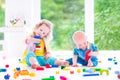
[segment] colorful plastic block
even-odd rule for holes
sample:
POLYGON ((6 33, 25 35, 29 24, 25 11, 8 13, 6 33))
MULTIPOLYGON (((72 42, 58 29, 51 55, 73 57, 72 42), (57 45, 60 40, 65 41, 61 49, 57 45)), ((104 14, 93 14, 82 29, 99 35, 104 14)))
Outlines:
POLYGON ((0 69, 0 72, 6 72, 8 70, 4 69, 0 69))
POLYGON ((85 60, 88 61, 90 57, 89 54, 91 52, 90 48, 86 53, 85 60))
POLYGON ((74 74, 74 71, 70 71, 70 74, 74 74))
POLYGON ((21 70, 20 73, 20 75, 29 75, 29 71, 27 70, 21 70))
POLYGON ((77 69, 77 73, 80 73, 82 71, 79 69, 77 69))
POLYGON ((37 67, 36 70, 44 70, 44 68, 42 67, 37 67))
POLYGON ((29 77, 34 77, 35 75, 36 74, 32 72, 28 74, 31 76, 29 77))
POLYGON ((16 70, 19 71, 20 71, 20 67, 16 67, 16 70))
POLYGON ((56 80, 53 78, 43 78, 40 80, 56 80))
POLYGON ((47 67, 45 68, 51 68, 51 65, 49 64, 44 65, 47 67))
POLYGON ((9 80, 10 76, 9 74, 5 75, 4 78, 5 80, 9 80))
POLYGON ((60 80, 66 80, 68 79, 64 76, 60 76, 60 80))
POLYGON ((4 66, 7 68, 9 68, 9 65, 7 64, 4 66))
POLYGON ((99 76, 99 74, 97 73, 93 73, 95 74, 83 74, 83 76, 99 76))
POLYGON ((60 72, 58 71, 56 71, 56 74, 60 74, 60 72))
POLYGON ((58 68, 60 66, 56 65, 52 65, 52 68, 58 68))
POLYGON ((120 74, 117 75, 118 79, 120 79, 120 74))
POLYGON ((61 69, 63 69, 67 66, 61 66, 61 69))
POLYGON ((109 74, 109 70, 105 69, 107 70, 103 69, 101 69, 100 71, 100 75, 102 75, 104 71, 105 72, 106 72, 107 77, 109 74))

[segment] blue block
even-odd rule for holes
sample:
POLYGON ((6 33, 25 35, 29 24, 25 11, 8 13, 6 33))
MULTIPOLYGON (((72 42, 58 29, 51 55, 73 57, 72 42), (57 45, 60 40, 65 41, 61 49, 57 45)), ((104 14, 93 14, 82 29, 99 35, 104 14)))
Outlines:
POLYGON ((83 76, 99 76, 99 74, 97 73, 95 74, 83 74, 83 76))
POLYGON ((108 58, 108 61, 112 61, 112 58, 108 58))
POLYGON ((34 38, 40 39, 42 37, 38 36, 34 36, 34 38))
POLYGON ((16 67, 16 70, 19 71, 20 71, 20 67, 16 67))
POLYGON ((58 68, 58 65, 52 65, 53 68, 58 68))
POLYGON ((8 70, 4 69, 0 69, 0 72, 6 72, 8 70))
POLYGON ((113 63, 117 65, 117 62, 115 62, 113 63))
POLYGON ((115 74, 120 74, 120 71, 115 71, 115 74))
POLYGON ((10 74, 9 76, 8 74, 4 76, 4 79, 6 80, 7 79, 8 80, 10 78, 10 74))

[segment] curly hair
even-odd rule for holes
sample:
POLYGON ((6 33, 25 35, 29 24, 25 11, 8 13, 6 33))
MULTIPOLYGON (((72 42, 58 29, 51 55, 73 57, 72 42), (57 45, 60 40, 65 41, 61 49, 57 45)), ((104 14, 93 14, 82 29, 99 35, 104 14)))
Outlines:
POLYGON ((50 31, 47 36, 44 37, 44 40, 48 40, 46 41, 54 39, 53 38, 53 23, 48 20, 44 19, 43 18, 40 22, 35 25, 34 30, 39 29, 37 28, 41 27, 42 24, 45 24, 50 30, 50 31))

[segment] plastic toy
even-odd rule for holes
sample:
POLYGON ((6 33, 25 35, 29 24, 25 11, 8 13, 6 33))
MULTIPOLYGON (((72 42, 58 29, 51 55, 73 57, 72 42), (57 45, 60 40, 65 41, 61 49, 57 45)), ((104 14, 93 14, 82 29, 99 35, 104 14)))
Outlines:
POLYGON ((70 74, 74 74, 74 71, 70 71, 70 74))
POLYGON ((53 78, 43 78, 40 80, 56 80, 53 78))
POLYGON ((90 57, 89 54, 91 52, 90 48, 86 53, 86 55, 85 60, 88 61, 90 57))
MULTIPOLYGON (((32 47, 33 48, 36 55, 37 56, 44 56, 45 48, 44 40, 39 38, 42 38, 39 36, 34 36, 34 38, 40 39, 40 43, 38 43, 32 44, 35 45, 36 49, 35 50, 33 46, 32 47)), ((27 66, 25 58, 28 52, 31 51, 31 47, 32 46, 28 44, 27 48, 24 52, 22 56, 22 58, 21 63, 25 64, 27 66)))
POLYGON ((63 69, 67 66, 61 66, 61 69, 63 69))
POLYGON ((9 80, 10 76, 9 74, 5 75, 4 78, 5 80, 9 80))
POLYGON ((120 79, 120 74, 117 75, 118 79, 120 79))
POLYGON ((46 64, 46 66, 45 64, 46 68, 51 68, 50 64, 46 64))
POLYGON ((56 74, 60 74, 60 72, 58 71, 56 71, 56 74))
POLYGON ((82 71, 79 69, 77 69, 77 73, 80 73, 82 71))
POLYGON ((70 70, 70 68, 68 67, 66 67, 61 70, 70 70))
POLYGON ((60 66, 56 65, 52 65, 52 68, 58 68, 60 66))
POLYGON ((9 68, 9 65, 7 64, 4 66, 7 68, 9 68))
POLYGON ((106 72, 107 77, 109 74, 109 70, 105 69, 107 70, 103 69, 101 69, 100 71, 100 75, 102 75, 104 71, 105 72, 106 72))
POLYGON ((8 70, 4 69, 0 69, 0 72, 6 72, 8 70))
POLYGON ((22 76, 27 76, 34 77, 35 75, 35 73, 32 73, 31 71, 31 73, 27 70, 20 70, 15 72, 13 77, 16 79, 17 78, 21 75, 22 76))
POLYGON ((95 74, 83 74, 83 76, 99 76, 99 74, 97 73, 93 73, 95 74))
POLYGON ((60 80, 66 80, 68 79, 64 76, 60 76, 60 80))
POLYGON ((44 70, 44 68, 42 67, 37 67, 36 70, 44 70))

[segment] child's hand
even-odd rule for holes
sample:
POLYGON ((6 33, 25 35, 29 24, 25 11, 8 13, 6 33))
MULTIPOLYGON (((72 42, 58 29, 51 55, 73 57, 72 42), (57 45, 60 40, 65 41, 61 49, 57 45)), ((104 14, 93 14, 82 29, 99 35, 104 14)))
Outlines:
POLYGON ((47 52, 44 57, 45 59, 46 60, 50 58, 51 54, 48 52, 47 52))
POLYGON ((89 56, 97 56, 99 54, 96 52, 92 52, 92 50, 89 54, 89 56))
POLYGON ((90 67, 94 66, 93 65, 92 60, 91 62, 91 58, 90 60, 89 58, 87 66, 90 67))
POLYGON ((36 39, 36 38, 31 37, 27 39, 26 38, 26 42, 27 44, 32 43, 40 43, 40 39, 36 39))
POLYGON ((80 66, 76 64, 72 64, 72 67, 78 67, 80 66))

